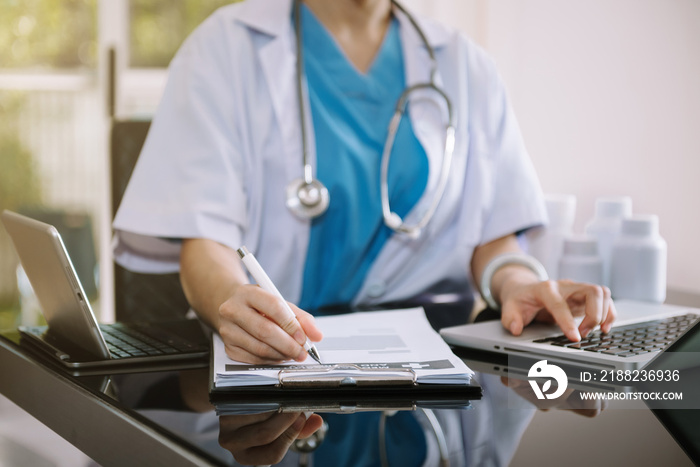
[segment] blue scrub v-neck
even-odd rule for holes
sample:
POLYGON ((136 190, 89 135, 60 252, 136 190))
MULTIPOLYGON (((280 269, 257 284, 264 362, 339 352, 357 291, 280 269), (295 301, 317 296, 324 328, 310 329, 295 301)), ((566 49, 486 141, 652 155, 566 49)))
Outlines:
MULTIPOLYGON (((305 265, 300 306, 312 312, 324 306, 349 305, 360 289, 369 269, 393 231, 383 224, 380 190, 380 164, 389 122, 394 112, 396 103, 405 88, 404 67, 398 21, 393 17, 380 48, 367 72, 363 74, 350 62, 333 37, 306 6, 302 5, 301 13, 304 66, 316 143, 316 176, 330 191, 330 205, 327 212, 312 221, 309 246, 305 265)), ((409 118, 405 117, 400 123, 392 153, 388 177, 391 209, 404 217, 420 198, 426 186, 429 168, 426 154, 413 132, 409 118)))
MULTIPOLYGON (((398 22, 393 18, 382 44, 366 74, 362 74, 352 65, 334 39, 306 6, 302 4, 301 13, 304 66, 316 143, 316 176, 330 191, 330 205, 325 213, 312 221, 300 306, 318 315, 319 307, 350 304, 361 287, 367 272, 384 244, 393 232, 383 224, 380 193, 380 163, 388 126, 398 99, 405 87, 404 69, 398 22)), ((328 438, 314 454, 314 461, 320 465, 380 467, 378 436, 379 412, 352 415, 323 414, 330 427, 328 438)), ((391 208, 403 217, 421 196, 427 183, 428 163, 426 154, 414 135, 408 118, 403 118, 397 133, 388 176, 391 208)), ((387 452, 394 465, 420 466, 425 458, 427 447, 421 427, 409 412, 400 412, 387 420, 387 452)))

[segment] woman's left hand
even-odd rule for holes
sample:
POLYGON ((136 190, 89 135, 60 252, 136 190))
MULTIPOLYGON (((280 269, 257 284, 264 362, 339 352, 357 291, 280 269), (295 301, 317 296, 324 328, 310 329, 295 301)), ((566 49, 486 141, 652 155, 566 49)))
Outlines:
MULTIPOLYGON (((567 337, 573 341, 579 341, 599 324, 603 332, 608 332, 617 315, 608 287, 585 283, 579 283, 568 280, 557 280, 539 281, 535 273, 527 267, 516 264, 507 264, 496 271, 491 278, 490 289, 494 297, 501 307, 501 319, 503 326, 515 335, 520 335, 524 327, 534 320, 557 323, 567 337), (578 328, 574 318, 584 316, 578 328)), ((505 253, 522 253, 516 236, 511 234, 479 246, 474 251, 471 262, 472 275, 476 278, 481 278, 487 265, 498 256, 505 253)))
POLYGON ((500 295, 502 312, 501 321, 505 328, 515 335, 520 335, 524 327, 534 320, 548 322, 556 322, 568 338, 573 341, 578 341, 599 325, 603 332, 608 332, 617 315, 608 287, 591 284, 574 282, 569 280, 552 280, 539 282, 517 281, 517 275, 513 275, 503 284, 500 295), (577 328, 574 318, 583 316, 583 319, 577 328))
POLYGON ((529 402, 542 411, 547 411, 554 408, 565 410, 570 410, 574 413, 590 418, 596 417, 608 407, 608 400, 604 399, 587 399, 583 397, 581 391, 569 388, 561 396, 554 399, 538 399, 535 395, 528 381, 510 377, 501 377, 501 382, 510 388, 521 397, 529 402))

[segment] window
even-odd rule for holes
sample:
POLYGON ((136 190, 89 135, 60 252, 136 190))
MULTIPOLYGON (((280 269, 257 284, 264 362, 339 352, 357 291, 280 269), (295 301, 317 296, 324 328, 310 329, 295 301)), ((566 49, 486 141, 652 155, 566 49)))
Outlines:
POLYGON ((0 61, 3 69, 42 70, 96 68, 97 24, 96 20, 97 0, 24 0, 3 2, 0 18, 0 61))
MULTIPOLYGON (((97 0, 25 0, 3 2, 0 20, 0 155, 0 209, 81 213, 96 220, 99 210, 99 175, 105 163, 99 158, 102 128, 98 125, 100 112, 97 75, 97 0)), ((21 302, 16 282, 18 262, 6 233, 0 228, 0 328, 14 327, 22 318, 26 324, 36 324, 38 315, 37 305, 24 295, 21 302), (21 317, 17 312, 21 304, 24 308, 21 317)))
POLYGON ((170 1, 131 0, 129 11, 129 51, 130 57, 129 66, 133 68, 166 68, 182 42, 201 22, 218 8, 232 2, 228 0, 181 0, 176 2, 170 1))
MULTIPOLYGON (((151 118, 165 83, 165 69, 186 36, 214 10, 231 1, 215 0, 10 0, 2 2, 0 18, 0 187, 0 209, 79 213, 90 218, 94 230, 95 248, 100 259, 101 297, 96 297, 96 309, 103 320, 111 320, 111 267, 108 178, 108 147, 109 121, 106 105, 107 85, 106 60, 108 48, 114 48, 121 60, 118 72, 117 106, 119 118, 151 118)), ((0 228, 0 329, 12 328, 21 323, 33 324, 37 323, 38 310, 28 297, 21 298, 16 284, 18 262, 6 232, 0 228)), ((73 256, 82 254, 75 251, 68 251, 73 256)))

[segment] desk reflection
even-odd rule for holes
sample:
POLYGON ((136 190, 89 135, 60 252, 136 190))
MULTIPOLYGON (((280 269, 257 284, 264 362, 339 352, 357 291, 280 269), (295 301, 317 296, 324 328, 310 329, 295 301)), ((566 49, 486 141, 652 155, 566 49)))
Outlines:
POLYGON ((236 461, 245 465, 262 465, 279 464, 295 441, 308 438, 317 432, 323 426, 324 420, 317 414, 310 414, 307 419, 306 414, 298 412, 286 413, 269 412, 265 413, 242 415, 223 415, 219 417, 219 442, 222 447, 231 452, 236 461))
MULTIPOLYGON (((209 374, 207 369, 158 374, 114 376, 118 398, 148 418, 215 456, 226 465, 299 465, 336 466, 425 465, 429 466, 508 465, 524 432, 537 409, 527 400, 513 396, 515 390, 502 381, 500 376, 482 373, 475 375, 483 389, 483 399, 470 402, 468 408, 423 410, 419 407, 403 410, 381 411, 360 411, 356 413, 308 413, 304 410, 286 412, 280 408, 264 412, 217 416, 208 395, 209 374), (297 440, 306 439, 318 433, 325 421, 328 427, 325 438, 310 455, 295 453, 293 447, 297 440)), ((316 401, 309 401, 309 409, 318 408, 316 401)))

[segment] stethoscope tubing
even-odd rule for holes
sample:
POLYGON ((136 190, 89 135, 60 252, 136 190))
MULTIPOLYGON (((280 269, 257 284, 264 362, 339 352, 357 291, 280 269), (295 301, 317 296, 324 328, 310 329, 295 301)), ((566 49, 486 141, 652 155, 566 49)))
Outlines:
MULTIPOLYGON (((446 93, 435 84, 437 72, 437 62, 433 50, 423 32, 413 17, 396 1, 392 0, 393 5, 401 11, 409 20, 425 45, 431 60, 430 81, 413 85, 404 90, 397 102, 395 113, 389 123, 387 137, 382 153, 380 187, 383 220, 387 226, 412 238, 416 238, 434 215, 446 189, 454 150, 455 134, 452 104, 446 93), (399 215, 391 211, 389 199, 388 176, 389 162, 399 124, 406 110, 411 94, 422 90, 428 90, 436 92, 445 101, 447 114, 446 132, 440 175, 434 193, 432 201, 419 221, 413 225, 406 225, 399 215)), ((309 160, 304 92, 303 51, 301 36, 301 23, 300 0, 294 0, 294 19, 296 42, 296 75, 299 115, 302 136, 303 179, 294 179, 287 187, 287 205, 294 213, 303 218, 313 218, 324 213, 330 201, 328 192, 325 186, 313 177, 313 169, 309 160), (312 205, 301 201, 301 190, 312 186, 319 192, 318 203, 312 205)))
POLYGON ((404 233, 413 238, 417 237, 433 216, 444 194, 448 182, 454 147, 455 131, 452 119, 452 113, 451 102, 443 90, 436 86, 432 81, 428 83, 418 83, 409 87, 403 92, 398 101, 395 112, 390 122, 387 137, 381 158, 380 187, 381 193, 382 211, 385 222, 388 226, 398 232, 404 233), (428 208, 417 223, 409 226, 395 213, 391 211, 389 200, 388 172, 394 140, 402 117, 405 112, 409 97, 413 92, 428 89, 436 92, 443 97, 446 104, 449 119, 445 131, 446 135, 444 145, 442 165, 440 169, 440 174, 433 198, 428 208))

